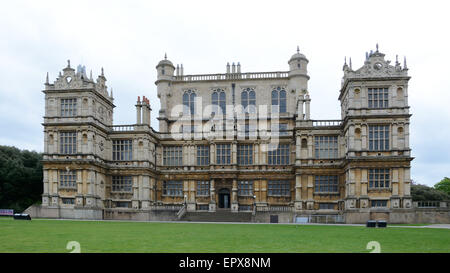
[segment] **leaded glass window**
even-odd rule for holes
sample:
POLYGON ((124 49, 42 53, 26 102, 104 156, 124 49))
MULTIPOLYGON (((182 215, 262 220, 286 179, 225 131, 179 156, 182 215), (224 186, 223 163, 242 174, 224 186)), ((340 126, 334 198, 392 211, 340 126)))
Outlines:
POLYGON ((183 182, 181 181, 164 181, 163 184, 163 195, 170 196, 183 196, 183 182))
POLYGON ((76 188, 76 171, 60 171, 60 187, 65 188, 76 188))
POLYGON ((369 189, 381 189, 390 188, 390 170, 388 169, 382 168, 384 169, 380 169, 376 168, 378 169, 370 169, 368 170, 369 178, 369 189))
POLYGON ((317 175, 319 176, 315 176, 315 193, 338 193, 338 176, 332 175, 317 175))
POLYGON ((369 128, 369 150, 372 151, 384 151, 389 150, 389 125, 370 125, 369 128))
POLYGON ((126 139, 122 140, 114 140, 112 141, 113 145, 113 160, 116 161, 128 161, 133 159, 132 152, 133 148, 132 141, 131 139, 126 139))
POLYGON ((252 196, 253 194, 253 181, 238 181, 238 195, 241 196, 252 196))
POLYGON ((229 144, 217 144, 216 147, 216 163, 219 164, 225 165, 227 164, 231 164, 231 145, 229 144))
POLYGON ((253 163, 253 144, 239 144, 237 147, 237 160, 239 165, 252 165, 253 163))
POLYGON ((62 99, 60 100, 61 106, 60 110, 61 112, 61 116, 64 117, 69 117, 76 116, 77 114, 77 99, 75 98, 70 98, 68 99, 62 99))
POLYGON ((163 165, 166 166, 181 166, 182 164, 182 146, 164 146, 163 149, 163 165))
POLYGON ((268 183, 268 195, 271 196, 289 196, 290 194, 290 181, 288 180, 269 180, 268 183))
POLYGON ((60 132, 60 153, 63 154, 76 154, 77 152, 77 139, 76 132, 60 132))
POLYGON ((368 88, 368 108, 387 108, 389 103, 388 94, 388 88, 368 88))
POLYGON ((338 156, 338 136, 315 136, 315 158, 322 159, 333 158, 337 158, 338 156))
POLYGON ((132 192, 132 176, 112 176, 112 192, 132 192))
POLYGON ((289 144, 270 144, 268 154, 268 164, 271 165, 285 165, 289 164, 289 144))

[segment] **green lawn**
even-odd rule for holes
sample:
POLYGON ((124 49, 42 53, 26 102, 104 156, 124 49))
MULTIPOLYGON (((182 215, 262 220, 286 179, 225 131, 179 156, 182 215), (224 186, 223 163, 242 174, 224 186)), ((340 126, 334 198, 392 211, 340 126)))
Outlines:
POLYGON ((357 226, 329 226, 266 224, 210 224, 176 223, 127 222, 50 220, 36 219, 30 221, 6 219, 2 218, 0 222, 0 252, 70 252, 66 248, 66 244, 70 241, 78 241, 81 246, 81 252, 210 252, 218 253, 227 252, 370 252, 366 248, 368 241, 378 241, 381 246, 381 252, 450 252, 450 230, 446 229, 410 228, 369 228, 357 226))

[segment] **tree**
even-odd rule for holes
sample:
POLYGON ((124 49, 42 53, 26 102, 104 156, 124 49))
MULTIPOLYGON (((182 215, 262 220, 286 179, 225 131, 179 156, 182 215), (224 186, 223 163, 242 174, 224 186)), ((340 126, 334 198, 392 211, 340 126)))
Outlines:
POLYGON ((43 175, 41 159, 42 161, 42 154, 33 151, 23 150, 22 151, 14 147, 4 146, 0 146, 0 208, 5 209, 12 209, 21 212, 31 205, 39 201, 42 193, 42 183, 43 175))
POLYGON ((435 184, 434 187, 435 189, 443 192, 447 194, 448 195, 450 195, 450 178, 446 177, 444 177, 441 181, 435 184))
POLYGON ((431 187, 425 185, 417 184, 413 182, 411 186, 411 194, 413 201, 439 201, 448 200, 450 199, 450 195, 446 194, 445 192, 439 191, 431 187))

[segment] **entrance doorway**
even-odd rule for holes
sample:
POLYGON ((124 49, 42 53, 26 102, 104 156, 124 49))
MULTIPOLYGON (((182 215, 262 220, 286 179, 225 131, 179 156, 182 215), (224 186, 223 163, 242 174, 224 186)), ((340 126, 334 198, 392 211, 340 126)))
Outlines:
POLYGON ((230 190, 225 188, 218 190, 219 204, 219 208, 223 208, 227 209, 230 208, 230 190))

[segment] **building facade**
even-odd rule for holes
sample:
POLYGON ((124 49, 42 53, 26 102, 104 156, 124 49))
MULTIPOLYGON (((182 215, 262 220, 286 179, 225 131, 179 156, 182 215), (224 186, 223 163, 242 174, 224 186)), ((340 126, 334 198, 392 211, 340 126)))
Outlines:
POLYGON ((175 214, 179 218, 187 212, 208 212, 212 218, 217 211, 229 211, 237 214, 252 212, 253 220, 269 221, 265 215, 278 216, 285 222, 312 215, 341 216, 348 222, 363 222, 369 219, 388 218, 406 213, 412 208, 410 171, 411 153, 409 142, 408 69, 405 62, 402 67, 397 59, 393 66, 377 48, 366 54, 365 65, 354 71, 351 62, 343 67, 344 74, 338 96, 341 107, 341 118, 334 120, 314 120, 311 116, 311 95, 308 86, 308 60, 299 50, 288 60, 289 71, 243 73, 239 63, 226 66, 226 74, 185 75, 183 65, 174 66, 166 57, 156 65, 157 76, 156 87, 161 106, 158 116, 159 130, 152 129, 150 100, 138 97, 136 104, 136 123, 129 125, 113 125, 114 101, 112 91, 108 92, 103 71, 96 81, 86 75, 85 68, 80 66, 75 70, 68 64, 52 84, 47 77, 45 85, 44 150, 44 178, 41 210, 56 217, 106 219, 120 219, 126 214, 129 219, 170 219, 175 214), (161 218, 157 211, 176 211, 161 218))

